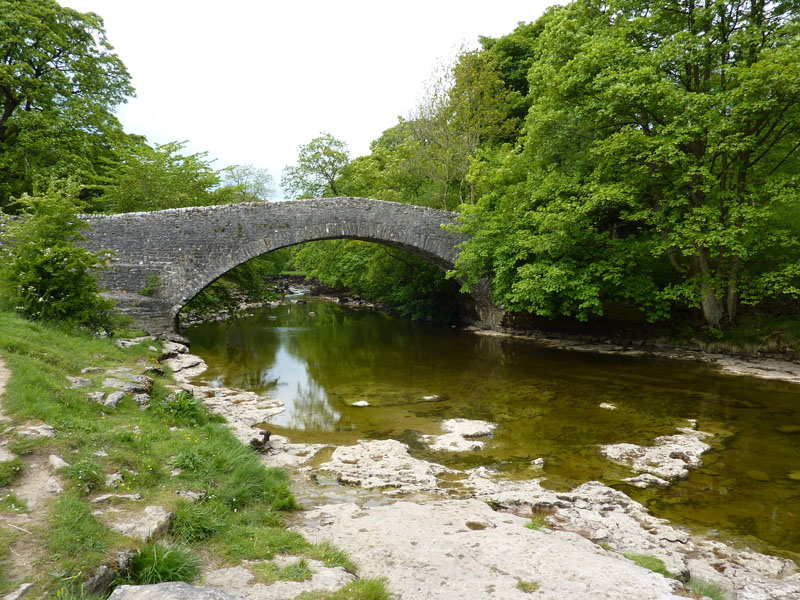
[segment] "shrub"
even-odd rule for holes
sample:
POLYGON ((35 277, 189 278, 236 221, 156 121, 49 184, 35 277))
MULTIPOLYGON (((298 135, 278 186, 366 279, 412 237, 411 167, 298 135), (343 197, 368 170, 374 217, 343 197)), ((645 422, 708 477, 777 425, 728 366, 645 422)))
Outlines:
POLYGON ((33 196, 25 195, 16 201, 24 218, 17 220, 3 219, 3 245, 0 249, 0 290, 8 303, 28 319, 58 321, 96 331, 111 331, 116 322, 112 312, 113 304, 99 295, 98 282, 90 271, 99 268, 103 258, 75 245, 82 237, 79 231, 87 225, 77 217, 81 206, 77 199, 78 188, 73 183, 52 182, 46 192, 33 196))

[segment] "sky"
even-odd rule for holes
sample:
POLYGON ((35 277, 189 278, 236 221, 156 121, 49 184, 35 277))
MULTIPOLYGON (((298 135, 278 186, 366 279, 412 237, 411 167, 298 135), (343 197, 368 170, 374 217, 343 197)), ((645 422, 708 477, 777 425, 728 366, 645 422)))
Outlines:
POLYGON ((284 166, 294 164, 298 147, 326 131, 347 144, 352 157, 369 154, 369 143, 412 111, 423 94, 425 83, 438 66, 451 61, 462 46, 476 47, 479 35, 498 37, 511 32, 519 22, 535 21, 554 0, 406 0, 402 2, 373 0, 60 0, 61 4, 83 12, 95 12, 104 19, 107 38, 129 70, 137 95, 116 110, 126 132, 145 135, 152 144, 187 140, 186 153, 205 152, 215 168, 244 163, 268 169, 277 184, 284 166))

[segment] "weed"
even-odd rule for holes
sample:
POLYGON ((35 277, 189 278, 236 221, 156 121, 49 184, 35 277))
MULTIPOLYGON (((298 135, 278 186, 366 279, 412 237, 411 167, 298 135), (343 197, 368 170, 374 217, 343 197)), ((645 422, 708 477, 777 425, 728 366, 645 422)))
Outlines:
POLYGON ((726 600, 727 596, 723 588, 719 585, 713 582, 692 577, 686 584, 686 587, 694 593, 701 597, 706 596, 714 600, 726 600))
POLYGON ((147 276, 144 287, 139 291, 139 294, 145 296, 154 296, 158 291, 161 285, 161 278, 159 274, 153 273, 147 276))
POLYGON ((284 567, 279 567, 275 562, 264 562, 255 564, 250 567, 259 582, 265 583, 269 584, 279 580, 290 581, 302 581, 312 578, 312 573, 305 559, 301 559, 284 567))
POLYGON ((200 574, 200 561, 198 557, 187 550, 179 546, 151 542, 145 545, 138 554, 132 560, 126 579, 126 583, 137 585, 143 585, 174 581, 180 581, 191 582, 200 574))
POLYGON ((624 556, 639 566, 662 575, 669 578, 674 578, 674 575, 666 569, 665 563, 660 559, 654 556, 645 554, 623 553, 624 556))
POLYGON ((15 458, 9 461, 0 462, 0 487, 7 487, 20 475, 24 467, 22 460, 18 458, 15 458))
POLYGON ((538 590, 540 586, 538 582, 531 580, 518 580, 516 586, 520 591, 527 593, 531 593, 538 590))

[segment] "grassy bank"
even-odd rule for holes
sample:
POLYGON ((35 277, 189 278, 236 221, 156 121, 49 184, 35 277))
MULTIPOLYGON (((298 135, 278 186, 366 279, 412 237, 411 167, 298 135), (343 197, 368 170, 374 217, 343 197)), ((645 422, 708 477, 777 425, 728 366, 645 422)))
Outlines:
MULTIPOLYGON (((149 409, 142 409, 129 394, 115 408, 87 401, 87 392, 102 389, 105 373, 80 375, 83 367, 115 368, 132 367, 138 373, 157 362, 159 343, 147 342, 123 349, 110 340, 22 320, 10 313, 0 313, 0 353, 12 373, 2 400, 3 411, 13 422, 0 424, 0 443, 19 457, 3 476, 0 486, 0 594, 8 593, 22 583, 34 583, 29 597, 82 598, 83 583, 103 564, 113 565, 113 557, 128 549, 139 553, 116 583, 147 583, 168 580, 201 581, 203 570, 255 561, 249 568, 272 580, 308 577, 302 560, 311 558, 355 572, 355 565, 331 544, 312 544, 284 527, 285 514, 299 508, 289 490, 286 472, 262 466, 258 453, 236 440, 220 417, 211 414, 191 397, 170 395, 170 378, 156 376, 149 409), (90 501, 102 493, 141 494, 141 500, 110 499, 112 509, 122 514, 140 512, 144 506, 159 505, 173 513, 171 529, 164 539, 149 544, 113 531, 96 512, 99 505, 90 501), (15 494, 28 476, 47 468, 49 455, 57 455, 69 464, 57 469, 64 493, 49 495, 42 503, 32 508, 15 494), (31 439, 17 434, 22 425, 51 424, 56 436, 31 439), (277 554, 297 555, 297 569, 279 569, 271 561, 277 554), (72 390, 66 376, 83 376, 92 380, 89 386, 72 390), (177 492, 194 492, 199 500, 187 500, 177 492), (106 479, 116 473, 116 483, 106 479)), ((387 598, 382 582, 357 581, 346 591, 305 596, 309 598, 387 598)))

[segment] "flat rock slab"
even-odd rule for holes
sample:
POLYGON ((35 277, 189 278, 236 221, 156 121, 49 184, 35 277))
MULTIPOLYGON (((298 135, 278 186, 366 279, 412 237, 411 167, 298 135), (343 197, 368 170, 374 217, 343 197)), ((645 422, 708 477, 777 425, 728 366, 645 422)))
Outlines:
POLYGON ((164 535, 169 529, 171 522, 172 514, 162 507, 150 505, 144 508, 144 514, 138 515, 131 519, 123 521, 112 522, 108 524, 110 528, 117 532, 130 537, 134 537, 146 542, 153 539, 158 539, 164 535))
POLYGON ((335 474, 342 483, 358 485, 366 489, 385 488, 391 493, 441 492, 438 476, 454 471, 440 465, 416 459, 410 456, 407 446, 395 440, 383 440, 361 441, 356 445, 336 448, 330 461, 323 463, 317 470, 335 474))
POLYGON ((485 441, 470 439, 470 438, 491 436, 496 428, 496 424, 480 420, 472 420, 456 418, 447 420, 442 423, 442 429, 447 433, 440 435, 426 435, 421 438, 432 450, 456 452, 464 452, 480 450, 485 446, 485 441))
POLYGON ((238 597, 206 587, 193 586, 183 582, 172 582, 149 585, 139 586, 124 585, 117 587, 109 597, 109 600, 237 600, 243 600, 238 597))
POLYGON ((20 428, 16 430, 17 434, 24 437, 34 438, 49 437, 55 437, 55 431, 52 426, 44 424, 44 425, 29 426, 20 428))
MULTIPOLYGON (((295 597, 304 592, 315 592, 319 591, 332 592, 349 583, 354 582, 358 578, 341 567, 328 568, 320 561, 305 558, 313 576, 308 580, 302 581, 276 581, 270 584, 257 583, 253 581, 254 575, 246 566, 255 562, 246 562, 244 566, 238 566, 213 570, 205 574, 203 583, 214 588, 226 590, 248 600, 277 600, 295 597)), ((296 556, 286 557, 277 556, 273 561, 281 567, 295 562, 301 558, 296 556)))
POLYGON ((17 457, 16 455, 5 448, 0 446, 0 463, 9 462, 16 459, 17 457))
POLYGON ((524 600, 533 597, 517 588, 518 581, 536 581, 540 586, 534 597, 543 600, 617 600, 624 597, 642 600, 679 600, 672 592, 675 582, 614 556, 576 534, 546 530, 534 531, 524 527, 527 519, 509 514, 496 512, 479 499, 437 501, 424 504, 401 502, 383 506, 362 508, 352 503, 323 506, 304 515, 304 522, 296 529, 314 542, 331 539, 358 563, 361 577, 387 577, 389 588, 399 600, 486 600, 524 600))
POLYGON ((702 440, 712 436, 712 434, 688 428, 678 428, 679 434, 657 437, 653 446, 643 446, 627 443, 604 445, 600 446, 601 453, 613 461, 629 466, 636 473, 648 473, 658 478, 671 481, 688 477, 689 469, 698 467, 702 465, 701 455, 711 449, 710 445, 702 440))

